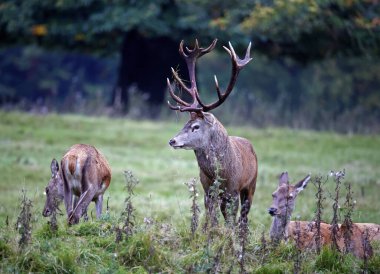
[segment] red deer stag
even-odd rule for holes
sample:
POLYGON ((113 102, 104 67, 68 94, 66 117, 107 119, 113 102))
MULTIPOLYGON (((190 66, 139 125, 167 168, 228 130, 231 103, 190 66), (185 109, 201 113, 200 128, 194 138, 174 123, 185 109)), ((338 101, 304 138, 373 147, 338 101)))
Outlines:
POLYGON ((239 194, 241 205, 241 221, 246 222, 255 190, 257 174, 257 159, 253 148, 248 140, 240 137, 228 136, 227 131, 214 115, 207 112, 222 104, 231 93, 240 71, 250 60, 250 43, 244 59, 239 59, 230 43, 228 48, 224 47, 231 57, 232 65, 232 74, 225 92, 221 90, 215 75, 214 75, 218 99, 215 103, 205 104, 201 101, 197 87, 195 76, 195 67, 197 59, 214 49, 217 41, 216 38, 208 48, 200 48, 196 39, 194 49, 186 48, 187 54, 183 48, 183 40, 180 44, 179 51, 187 64, 190 82, 190 87, 186 86, 172 67, 172 73, 176 83, 191 96, 193 101, 189 103, 177 96, 169 80, 167 82, 171 97, 178 103, 175 107, 168 102, 171 109, 190 113, 190 119, 179 133, 168 142, 175 149, 185 149, 194 150, 200 170, 200 178, 205 194, 205 205, 208 210, 211 199, 209 191, 215 180, 220 180, 222 192, 220 208, 225 219, 227 222, 227 208, 232 205, 231 219, 235 222, 238 208, 239 194))
POLYGON ((42 214, 46 217, 50 216, 55 209, 58 202, 64 200, 69 224, 74 224, 78 223, 81 216, 87 217, 87 208, 90 202, 94 201, 96 205, 96 214, 98 219, 101 215, 103 199, 103 194, 110 184, 111 178, 111 171, 107 161, 101 153, 93 146, 81 144, 76 144, 71 147, 62 158, 60 170, 57 160, 53 159, 51 163, 51 170, 52 176, 47 187, 45 192, 47 197, 44 209, 42 214))

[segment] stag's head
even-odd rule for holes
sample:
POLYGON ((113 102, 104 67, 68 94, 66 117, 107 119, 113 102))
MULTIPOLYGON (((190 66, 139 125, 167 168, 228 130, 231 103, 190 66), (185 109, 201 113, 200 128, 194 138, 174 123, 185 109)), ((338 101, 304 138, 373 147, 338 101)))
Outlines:
POLYGON ((289 184, 288 178, 288 174, 289 173, 285 172, 280 175, 279 179, 279 183, 277 188, 272 194, 273 199, 271 207, 268 209, 268 213, 272 216, 286 217, 290 217, 294 209, 295 205, 295 200, 297 196, 302 190, 306 188, 307 185, 310 180, 310 174, 296 184, 294 185, 289 184))
MULTIPOLYGON (((230 42, 228 47, 224 47, 231 57, 232 67, 231 77, 225 92, 220 89, 216 76, 214 76, 218 100, 210 104, 206 104, 201 101, 196 82, 195 73, 196 60, 207 53, 214 49, 217 41, 216 38, 209 47, 205 48, 200 47, 197 40, 195 40, 195 45, 193 49, 186 48, 186 53, 183 46, 183 41, 180 43, 179 52, 186 61, 189 73, 190 87, 187 86, 179 76, 176 71, 172 68, 172 72, 176 85, 191 96, 193 102, 188 102, 182 99, 176 94, 173 86, 167 78, 167 82, 170 95, 177 104, 176 107, 168 102, 170 109, 190 113, 190 119, 185 125, 183 129, 173 138, 168 143, 174 148, 192 149, 203 148, 209 145, 209 140, 214 137, 214 133, 215 126, 220 125, 216 118, 208 111, 214 109, 223 103, 232 91, 240 71, 253 58, 250 58, 250 51, 251 43, 249 45, 244 59, 238 58, 230 42)), ((223 127, 218 127, 224 129, 223 127)))
POLYGON ((56 210, 59 203, 63 200, 64 196, 63 181, 61 175, 59 171, 59 165, 56 159, 53 159, 51 163, 51 178, 45 190, 46 197, 46 201, 45 206, 42 213, 44 217, 48 217, 49 216, 56 210))

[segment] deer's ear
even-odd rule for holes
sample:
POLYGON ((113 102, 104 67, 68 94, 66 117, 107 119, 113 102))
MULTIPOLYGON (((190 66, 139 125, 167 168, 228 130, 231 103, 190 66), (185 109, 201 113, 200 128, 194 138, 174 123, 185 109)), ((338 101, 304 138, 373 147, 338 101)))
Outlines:
POLYGON ((302 191, 302 190, 306 188, 307 185, 311 178, 310 174, 308 175, 303 179, 295 185, 296 192, 297 194, 302 191))
POLYGON ((215 124, 215 118, 213 114, 206 112, 202 112, 203 118, 208 124, 213 125, 215 124))
POLYGON ((56 176, 58 173, 59 169, 59 165, 56 159, 53 159, 51 163, 51 168, 52 178, 56 176))
POLYGON ((201 111, 197 112, 190 112, 190 119, 194 120, 198 118, 204 118, 204 113, 201 111))
POLYGON ((287 172, 283 172, 279 177, 279 186, 283 184, 288 184, 289 178, 288 179, 288 174, 287 172))

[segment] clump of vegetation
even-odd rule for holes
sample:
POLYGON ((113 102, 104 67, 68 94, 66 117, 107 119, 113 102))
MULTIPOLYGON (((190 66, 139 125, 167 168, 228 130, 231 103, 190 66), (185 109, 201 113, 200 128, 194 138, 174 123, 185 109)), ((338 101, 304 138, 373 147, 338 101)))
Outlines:
POLYGON ((317 176, 315 179, 314 184, 315 185, 317 190, 315 195, 316 199, 316 204, 315 217, 314 219, 316 227, 316 233, 315 238, 316 248, 317 254, 320 254, 321 248, 321 225, 323 209, 323 203, 326 198, 325 198, 323 190, 323 185, 327 182, 327 178, 324 182, 321 176, 317 176))
POLYGON ((333 198, 334 201, 333 206, 333 216, 331 224, 331 232, 332 248, 333 248, 339 251, 339 247, 338 242, 340 238, 339 229, 339 213, 338 209, 339 209, 340 188, 345 175, 345 171, 343 170, 344 171, 339 171, 337 172, 331 171, 331 176, 333 176, 335 184, 336 184, 335 189, 335 195, 333 198))
POLYGON ((352 242, 352 236, 353 232, 352 229, 353 225, 352 218, 353 210, 354 212, 355 201, 353 201, 353 195, 351 185, 350 183, 349 183, 345 185, 346 191, 346 198, 344 206, 345 213, 344 214, 344 219, 342 224, 345 228, 343 235, 342 235, 344 239, 345 253, 351 252, 353 251, 352 242))
POLYGON ((199 196, 196 186, 196 180, 194 177, 193 179, 186 183, 190 193, 190 197, 192 201, 191 210, 190 208, 191 214, 191 222, 190 227, 192 235, 192 239, 194 236, 199 224, 199 217, 200 211, 197 200, 198 200, 198 194, 199 196))
POLYGON ((32 232, 31 220, 32 216, 31 210, 32 206, 32 201, 28 198, 26 196, 26 191, 22 190, 21 210, 17 219, 15 226, 16 229, 20 235, 21 236, 18 243, 21 249, 28 245, 30 241, 32 232))
POLYGON ((121 215, 123 220, 123 226, 121 230, 118 226, 115 230, 116 234, 116 242, 120 242, 122 240, 122 236, 121 231, 123 231, 127 238, 131 236, 133 234, 133 230, 135 223, 135 210, 132 203, 132 197, 135 195, 133 191, 136 186, 139 182, 139 180, 135 177, 131 171, 124 171, 125 183, 126 183, 125 188, 127 192, 127 197, 126 197, 124 202, 125 206, 124 210, 121 215))

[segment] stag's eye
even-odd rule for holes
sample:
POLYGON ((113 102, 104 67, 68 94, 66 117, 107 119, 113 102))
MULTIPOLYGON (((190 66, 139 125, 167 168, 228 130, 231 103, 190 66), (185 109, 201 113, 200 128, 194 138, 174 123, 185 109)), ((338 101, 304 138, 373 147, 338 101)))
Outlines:
POLYGON ((193 132, 199 129, 201 127, 198 125, 194 125, 192 128, 192 132, 193 132))

